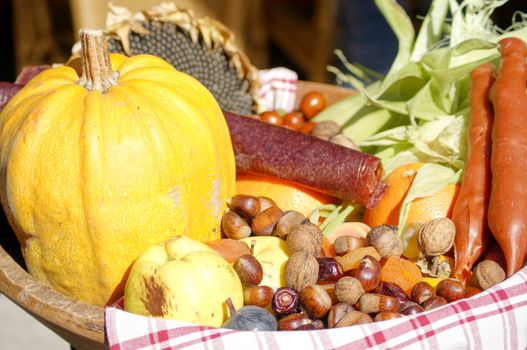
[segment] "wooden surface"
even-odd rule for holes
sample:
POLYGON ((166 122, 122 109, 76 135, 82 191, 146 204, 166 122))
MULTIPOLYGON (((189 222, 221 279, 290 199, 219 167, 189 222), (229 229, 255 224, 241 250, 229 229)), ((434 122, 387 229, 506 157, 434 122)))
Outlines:
MULTIPOLYGON (((23 268, 24 263, 20 253, 20 247, 5 219, 4 213, 0 210, 0 220, 3 225, 2 234, 0 234, 0 291, 10 299, 68 342, 77 350, 90 349, 106 349, 105 340, 104 317, 104 309, 74 300, 59 293, 30 276, 23 268)), ((300 81, 298 87, 298 98, 310 90, 318 90, 324 94, 329 104, 343 97, 351 94, 352 90, 322 84, 300 81)))

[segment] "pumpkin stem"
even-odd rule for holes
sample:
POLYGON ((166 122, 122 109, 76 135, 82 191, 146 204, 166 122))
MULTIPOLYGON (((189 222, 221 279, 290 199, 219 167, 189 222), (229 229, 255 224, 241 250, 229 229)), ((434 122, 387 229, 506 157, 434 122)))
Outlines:
POLYGON ((80 34, 80 38, 82 50, 81 53, 82 73, 79 84, 89 90, 97 90, 104 93, 112 86, 117 84, 118 72, 112 70, 107 41, 102 30, 88 29, 81 29, 80 34))

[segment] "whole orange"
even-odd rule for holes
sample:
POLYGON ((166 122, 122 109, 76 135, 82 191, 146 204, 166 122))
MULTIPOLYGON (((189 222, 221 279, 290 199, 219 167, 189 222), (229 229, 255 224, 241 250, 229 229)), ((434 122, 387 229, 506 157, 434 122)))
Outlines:
MULTIPOLYGON (((386 180, 388 188, 382 199, 376 207, 370 209, 366 209, 362 221, 371 227, 377 226, 382 224, 399 225, 399 214, 402 203, 410 187, 417 172, 425 163, 411 163, 397 168, 390 174, 386 180)), ((436 218, 445 217, 450 217, 459 189, 459 185, 455 184, 449 184, 438 192, 430 196, 416 199, 410 203, 407 220, 404 224, 418 222, 424 223, 436 218)))
POLYGON ((273 200, 281 210, 295 210, 307 216, 318 206, 338 202, 335 198, 330 196, 296 184, 272 177, 243 173, 237 173, 236 184, 236 193, 241 194, 257 196, 264 196, 273 200))

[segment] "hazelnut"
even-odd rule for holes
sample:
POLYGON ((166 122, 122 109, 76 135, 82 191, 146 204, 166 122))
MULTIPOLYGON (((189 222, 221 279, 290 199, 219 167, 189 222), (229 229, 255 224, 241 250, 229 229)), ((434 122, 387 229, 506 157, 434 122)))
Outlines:
POLYGON ((227 205, 229 209, 235 212, 242 217, 246 219, 251 218, 257 215, 260 211, 260 201, 256 197, 248 195, 236 195, 227 200, 227 205))
POLYGON ((348 253, 358 248, 367 246, 367 242, 365 238, 362 238, 349 235, 344 236, 340 236, 336 238, 333 244, 333 250, 337 256, 343 256, 348 253))
POLYGON ((282 210, 277 207, 270 207, 256 215, 253 219, 251 224, 251 228, 254 235, 259 236, 270 236, 272 233, 276 224, 283 214, 282 210))
POLYGON ((505 280, 506 276, 505 272, 498 263, 492 260, 485 260, 476 265, 476 266, 473 270, 474 283, 479 289, 485 290, 505 280))
POLYGON ((299 251, 304 251, 314 256, 318 256, 318 255, 322 248, 322 244, 323 236, 322 232, 318 226, 314 224, 310 223, 304 223, 306 224, 295 225, 291 227, 288 234, 286 238, 286 244, 291 255, 299 251))
POLYGON ((290 256, 285 265, 285 280, 286 286, 291 288, 298 292, 307 286, 312 284, 316 284, 318 278, 319 268, 319 264, 314 256, 304 251, 298 251, 290 256))
POLYGON ((368 233, 366 238, 369 244, 375 248, 383 258, 387 258, 393 256, 400 257, 403 252, 403 244, 394 227, 389 225, 381 225, 372 228, 368 233))
POLYGON ((359 299, 365 292, 359 280, 353 277, 349 276, 344 276, 336 282, 335 287, 335 294, 339 302, 344 303, 351 305, 356 304, 359 299))
POLYGON ((251 235, 251 229, 247 222, 243 218, 233 211, 229 210, 223 216, 221 222, 221 227, 223 232, 228 238, 235 239, 240 239, 248 237, 251 235))
POLYGON ((454 223, 449 218, 440 218, 429 221, 420 227, 417 239, 418 246, 422 253, 427 256, 438 256, 444 254, 450 250, 453 245, 456 231, 454 223))
POLYGON ((327 141, 328 140, 332 137, 340 133, 341 128, 339 124, 333 121, 327 120, 323 121, 321 121, 317 123, 316 123, 311 132, 311 135, 315 136, 319 138, 327 141))
POLYGON ((306 221, 306 217, 302 213, 292 210, 284 212, 283 216, 279 219, 274 229, 273 235, 275 235, 285 240, 291 228, 292 227, 303 223, 306 221))

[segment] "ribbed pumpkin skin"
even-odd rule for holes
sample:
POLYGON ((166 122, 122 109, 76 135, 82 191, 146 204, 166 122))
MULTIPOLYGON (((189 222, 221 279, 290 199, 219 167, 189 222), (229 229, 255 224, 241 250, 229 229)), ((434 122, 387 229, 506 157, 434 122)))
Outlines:
POLYGON ((11 100, 0 115, 1 198, 3 207, 18 237, 29 272, 38 279, 48 283, 59 291, 74 298, 98 305, 108 304, 121 295, 127 271, 134 259, 148 247, 177 234, 204 241, 220 238, 219 225, 226 199, 234 193, 235 168, 233 151, 228 130, 221 111, 213 96, 195 79, 174 69, 170 64, 153 56, 141 55, 130 58, 115 53, 111 56, 112 68, 120 73, 117 84, 104 93, 88 90, 77 84, 80 76, 68 66, 47 70, 36 77, 11 100))

